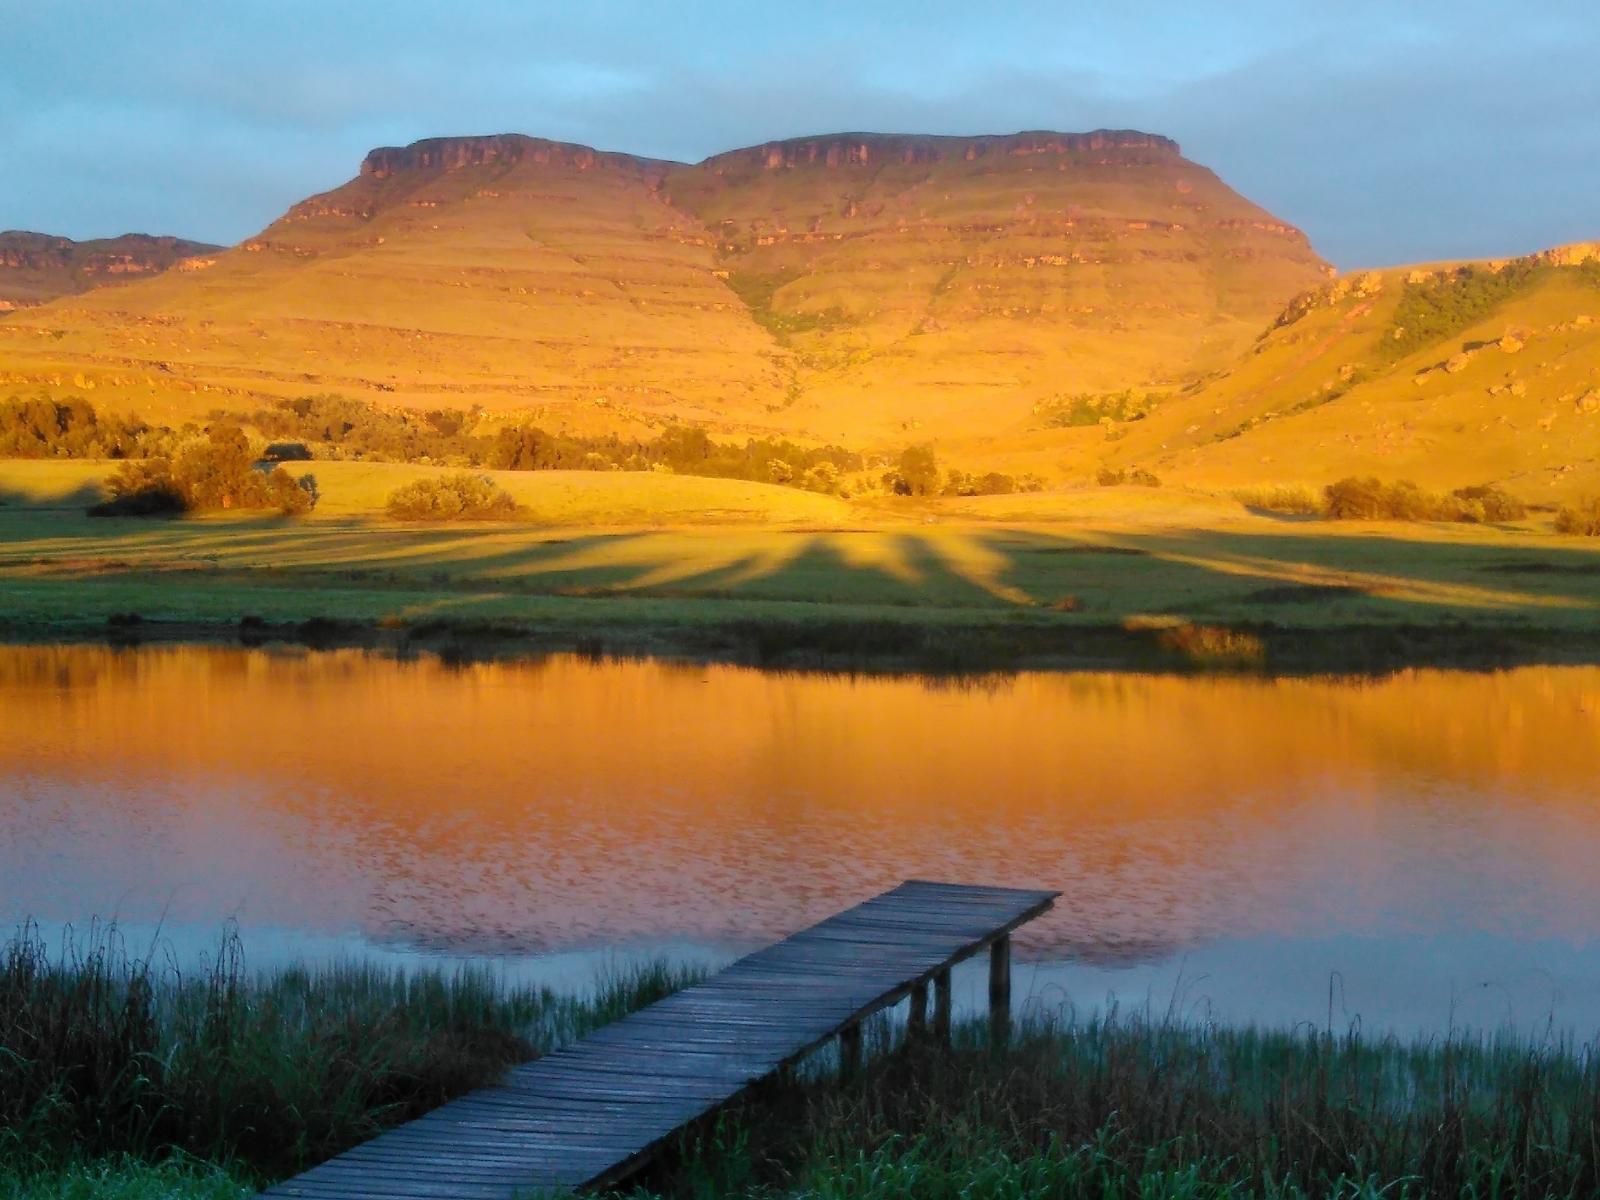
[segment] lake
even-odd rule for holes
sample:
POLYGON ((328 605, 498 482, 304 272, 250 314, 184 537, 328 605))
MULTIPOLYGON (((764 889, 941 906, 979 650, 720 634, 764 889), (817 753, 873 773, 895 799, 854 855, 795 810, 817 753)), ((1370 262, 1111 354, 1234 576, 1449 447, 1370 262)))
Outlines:
POLYGON ((358 955, 392 962, 493 960, 511 974, 576 987, 602 963, 661 955, 719 963, 911 877, 1060 888, 1057 910, 1020 935, 1015 991, 1019 1005, 1088 1012, 1112 1003, 1201 1019, 1432 1033, 1463 1027, 1600 1031, 1600 668, 1538 668, 1486 674, 1415 671, 1380 680, 1036 673, 976 682, 764 673, 735 667, 557 657, 532 663, 455 665, 342 651, 76 647, 0 647, 0 921, 38 920, 48 937, 114 917, 132 948, 196 959, 235 920, 252 964, 358 955))

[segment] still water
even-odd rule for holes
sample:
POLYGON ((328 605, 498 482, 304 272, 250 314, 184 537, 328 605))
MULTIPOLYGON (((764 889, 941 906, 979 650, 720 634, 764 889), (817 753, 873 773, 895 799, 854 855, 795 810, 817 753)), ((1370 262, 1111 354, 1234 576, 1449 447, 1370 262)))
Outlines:
POLYGON ((1020 1004, 1085 1013, 1112 1003, 1228 1022, 1316 1023, 1413 1033, 1506 1025, 1600 1033, 1600 669, 1542 668, 1491 674, 1412 672, 1376 682, 1032 673, 980 685, 770 674, 733 667, 554 660, 460 667, 362 654, 184 648, 0 647, 0 923, 35 918, 53 939, 65 926, 114 917, 137 952, 154 942, 181 959, 199 955, 233 919, 253 964, 354 955, 401 961, 491 958, 515 975, 575 985, 604 960, 659 955, 722 962, 909 877, 1060 888, 1057 910, 1023 934, 1014 989, 1020 1004))

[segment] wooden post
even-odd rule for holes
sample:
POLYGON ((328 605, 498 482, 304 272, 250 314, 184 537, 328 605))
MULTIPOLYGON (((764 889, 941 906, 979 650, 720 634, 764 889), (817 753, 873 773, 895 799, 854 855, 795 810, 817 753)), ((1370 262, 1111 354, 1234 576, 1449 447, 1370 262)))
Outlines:
POLYGON ((910 996, 907 1030, 908 1041, 920 1040, 925 1036, 927 1028, 928 990, 927 982, 923 981, 913 986, 910 996))
POLYGON ((1011 984, 1010 939, 1008 934, 997 939, 991 946, 989 982, 989 996, 991 1027, 991 1041, 997 1046, 1004 1046, 1009 1039, 1011 1023, 1011 984))
POLYGON ((934 1036, 940 1044, 949 1045, 951 1037, 951 1012, 952 1004, 950 967, 945 967, 935 975, 934 1036))
POLYGON ((862 1065, 862 1028, 860 1023, 856 1022, 841 1030, 838 1036, 840 1053, 841 1075, 849 1077, 859 1073, 862 1065))

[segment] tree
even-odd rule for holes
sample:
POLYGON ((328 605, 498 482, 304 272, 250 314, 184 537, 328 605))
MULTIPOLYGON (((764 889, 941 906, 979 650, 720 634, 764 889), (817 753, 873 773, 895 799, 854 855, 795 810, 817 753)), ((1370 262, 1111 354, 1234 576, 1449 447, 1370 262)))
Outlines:
POLYGON ((930 445, 909 446, 901 453, 898 463, 898 476, 904 484, 908 494, 920 496, 932 495, 938 491, 939 474, 936 456, 930 445))

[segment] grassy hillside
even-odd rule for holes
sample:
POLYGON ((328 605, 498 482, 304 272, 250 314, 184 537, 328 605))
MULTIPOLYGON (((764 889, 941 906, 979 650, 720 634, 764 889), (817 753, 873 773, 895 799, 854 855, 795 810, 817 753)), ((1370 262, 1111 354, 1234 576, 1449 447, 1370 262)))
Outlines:
POLYGON ((271 398, 330 392, 399 405, 519 412, 557 430, 645 432, 669 419, 695 421, 727 436, 767 430, 858 445, 1020 426, 1034 405, 1062 391, 1166 382, 1227 360, 1292 296, 1325 275, 1302 235, 1243 200, 1163 139, 1140 133, 917 139, 849 135, 844 152, 789 142, 682 166, 519 137, 445 139, 372 152, 355 180, 297 205, 259 236, 192 269, 11 314, 0 322, 0 387, 84 392, 101 408, 131 410, 172 425, 220 409, 253 410, 271 398))
POLYGON ((1082 465, 1144 463, 1165 479, 1211 488, 1276 484, 1323 484, 1351 474, 1410 479, 1437 489, 1496 482, 1532 503, 1546 503, 1600 490, 1600 246, 1570 247, 1521 260, 1360 273, 1310 293, 1288 309, 1241 359, 1202 388, 1165 404, 1145 420, 1085 431, 1076 452, 1082 465))

